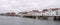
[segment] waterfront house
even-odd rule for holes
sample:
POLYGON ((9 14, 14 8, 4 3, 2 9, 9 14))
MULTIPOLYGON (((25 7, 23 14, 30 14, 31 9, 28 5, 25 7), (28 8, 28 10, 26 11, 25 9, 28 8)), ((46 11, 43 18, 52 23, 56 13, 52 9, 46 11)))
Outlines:
POLYGON ((13 12, 11 13, 6 13, 6 16, 15 16, 17 15, 13 12))
POLYGON ((49 20, 54 20, 55 15, 57 19, 58 18, 60 18, 57 16, 60 16, 60 8, 52 8, 48 9, 43 9, 42 11, 34 10, 32 14, 32 16, 44 16, 44 18, 47 18, 49 20))

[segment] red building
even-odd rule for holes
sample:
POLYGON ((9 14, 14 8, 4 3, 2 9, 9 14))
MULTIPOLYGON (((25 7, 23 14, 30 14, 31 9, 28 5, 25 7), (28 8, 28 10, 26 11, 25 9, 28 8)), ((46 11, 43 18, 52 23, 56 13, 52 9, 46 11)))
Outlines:
POLYGON ((43 13, 48 12, 49 9, 43 9, 42 13, 43 11, 43 13))
POLYGON ((32 11, 38 13, 40 11, 38 10, 34 10, 32 11))
POLYGON ((6 16, 15 16, 17 15, 13 12, 11 13, 6 13, 6 16))

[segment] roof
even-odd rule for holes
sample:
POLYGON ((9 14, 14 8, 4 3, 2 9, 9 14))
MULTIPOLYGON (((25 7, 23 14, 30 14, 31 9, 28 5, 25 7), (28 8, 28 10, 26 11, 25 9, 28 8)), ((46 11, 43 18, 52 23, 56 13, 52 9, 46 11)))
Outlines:
POLYGON ((43 9, 43 11, 48 11, 50 9, 43 9))
POLYGON ((60 9, 60 8, 49 8, 54 11, 60 9))

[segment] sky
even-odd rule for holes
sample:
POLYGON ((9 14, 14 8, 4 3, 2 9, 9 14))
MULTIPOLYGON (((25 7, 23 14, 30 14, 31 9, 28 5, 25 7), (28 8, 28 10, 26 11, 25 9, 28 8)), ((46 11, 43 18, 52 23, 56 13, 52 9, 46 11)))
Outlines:
POLYGON ((60 0, 0 0, 0 13, 13 12, 17 12, 15 13, 19 12, 28 11, 36 9, 37 10, 45 9, 50 8, 60 8, 60 0))

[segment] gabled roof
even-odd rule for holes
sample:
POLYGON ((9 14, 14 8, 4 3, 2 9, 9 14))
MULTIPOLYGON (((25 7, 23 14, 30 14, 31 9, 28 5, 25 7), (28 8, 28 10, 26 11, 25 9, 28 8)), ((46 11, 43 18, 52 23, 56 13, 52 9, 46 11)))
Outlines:
POLYGON ((57 11, 56 10, 60 9, 60 8, 49 8, 53 11, 57 11))
POLYGON ((50 9, 43 9, 43 11, 48 11, 50 9))

